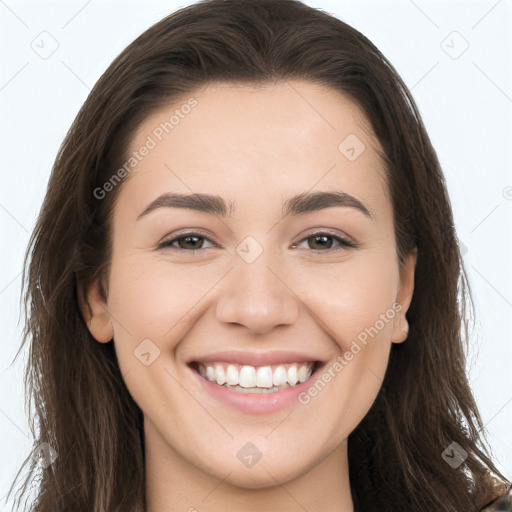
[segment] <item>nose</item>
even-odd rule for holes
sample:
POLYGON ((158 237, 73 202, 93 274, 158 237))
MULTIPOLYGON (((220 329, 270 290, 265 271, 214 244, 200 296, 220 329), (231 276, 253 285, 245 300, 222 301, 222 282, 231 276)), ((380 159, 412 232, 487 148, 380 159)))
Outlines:
POLYGON ((281 325, 291 325, 297 321, 300 310, 300 300, 278 270, 273 269, 268 260, 264 257, 265 251, 255 262, 247 263, 241 259, 235 262, 235 268, 225 277, 216 308, 216 319, 221 322, 242 325, 254 334, 265 334, 275 327, 281 325))

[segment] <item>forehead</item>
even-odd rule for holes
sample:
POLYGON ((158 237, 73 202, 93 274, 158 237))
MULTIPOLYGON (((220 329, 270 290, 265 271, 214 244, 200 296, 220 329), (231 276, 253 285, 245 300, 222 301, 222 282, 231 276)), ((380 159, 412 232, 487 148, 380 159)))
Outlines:
POLYGON ((387 196, 383 171, 376 149, 378 145, 369 123, 356 104, 346 96, 330 88, 307 81, 283 81, 275 83, 248 85, 220 83, 210 84, 185 95, 150 115, 137 129, 130 146, 130 155, 146 146, 151 148, 137 162, 130 173, 121 193, 140 209, 154 196, 167 190, 178 190, 184 192, 202 192, 224 195, 229 200, 257 198, 266 203, 274 196, 276 200, 316 188, 327 189, 335 187, 356 195, 387 196))

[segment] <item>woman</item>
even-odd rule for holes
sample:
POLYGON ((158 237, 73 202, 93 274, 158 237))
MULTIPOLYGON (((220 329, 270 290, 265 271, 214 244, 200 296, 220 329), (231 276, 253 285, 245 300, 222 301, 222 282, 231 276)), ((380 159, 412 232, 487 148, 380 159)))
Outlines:
POLYGON ((494 466, 479 435, 483 426, 466 377, 463 346, 467 286, 443 175, 413 99, 391 64, 368 39, 345 23, 294 0, 210 0, 182 9, 151 27, 123 51, 99 80, 78 115, 59 152, 27 255, 27 301, 30 306, 25 338, 32 344, 26 376, 40 426, 36 450, 43 454, 42 481, 32 511, 220 510, 451 511, 509 510, 496 501, 511 484, 494 466))

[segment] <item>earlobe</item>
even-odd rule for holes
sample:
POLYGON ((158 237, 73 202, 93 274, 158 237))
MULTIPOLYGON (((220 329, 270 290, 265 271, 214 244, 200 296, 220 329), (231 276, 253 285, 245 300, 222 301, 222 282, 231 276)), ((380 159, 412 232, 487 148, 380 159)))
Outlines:
POLYGON ((106 301, 104 297, 100 285, 98 278, 91 286, 87 292, 87 303, 83 309, 83 315, 90 333, 98 342, 107 343, 113 339, 113 327, 110 315, 109 315, 106 301))
POLYGON ((414 290, 414 282, 415 270, 417 259, 417 249, 415 248, 407 256, 400 275, 400 286, 396 300, 401 306, 400 311, 395 318, 394 326, 391 341, 394 343, 401 343, 406 340, 409 332, 409 324, 406 317, 406 314, 411 302, 414 290))
POLYGON ((404 342, 407 338, 409 330, 409 325, 407 320, 405 317, 405 312, 398 320, 398 328, 395 327, 391 342, 396 343, 400 343, 404 342))

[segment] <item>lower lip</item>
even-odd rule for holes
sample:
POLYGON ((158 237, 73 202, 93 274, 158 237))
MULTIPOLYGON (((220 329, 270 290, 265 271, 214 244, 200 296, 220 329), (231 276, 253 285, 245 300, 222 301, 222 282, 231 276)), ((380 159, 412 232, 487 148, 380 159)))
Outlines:
POLYGON ((311 375, 308 380, 293 387, 272 393, 249 393, 239 392, 214 383, 204 378, 195 370, 191 369, 193 373, 207 392, 209 394, 222 403, 238 410, 246 414, 266 414, 278 411, 298 402, 298 395, 310 387, 312 379, 316 372, 311 375))

